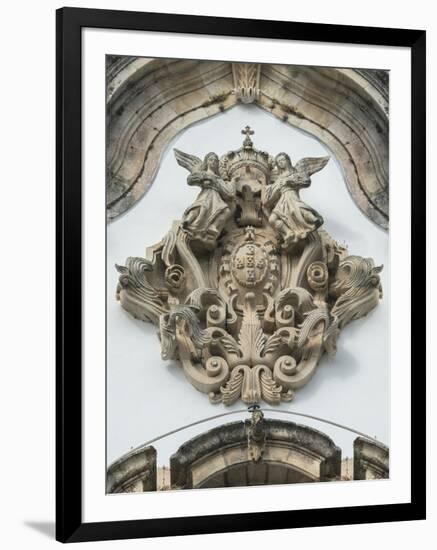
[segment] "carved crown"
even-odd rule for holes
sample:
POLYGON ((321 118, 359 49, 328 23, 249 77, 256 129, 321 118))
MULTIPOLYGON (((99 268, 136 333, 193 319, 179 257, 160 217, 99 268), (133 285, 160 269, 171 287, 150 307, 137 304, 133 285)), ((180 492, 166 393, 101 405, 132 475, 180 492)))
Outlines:
POLYGON ((274 162, 273 157, 266 152, 258 150, 253 147, 253 143, 250 137, 255 132, 247 125, 242 131, 245 137, 242 147, 237 150, 228 152, 220 158, 220 174, 222 178, 230 180, 235 176, 249 172, 256 171, 260 171, 268 178, 274 162))

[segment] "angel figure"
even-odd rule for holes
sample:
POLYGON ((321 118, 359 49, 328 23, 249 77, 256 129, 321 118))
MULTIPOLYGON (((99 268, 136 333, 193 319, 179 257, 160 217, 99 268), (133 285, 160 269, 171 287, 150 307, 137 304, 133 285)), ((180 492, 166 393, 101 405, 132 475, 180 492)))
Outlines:
POLYGON ((282 245, 284 249, 290 249, 294 244, 303 239, 323 224, 323 219, 320 214, 301 200, 299 194, 300 189, 311 186, 310 176, 319 171, 327 164, 329 157, 311 158, 305 158, 301 160, 293 167, 289 156, 283 152, 276 156, 275 161, 276 176, 273 183, 265 187, 264 204, 270 211, 269 222, 272 226, 281 236, 283 241, 282 245))
POLYGON ((231 182, 224 182, 219 175, 219 159, 216 153, 208 153, 202 162, 198 157, 174 149, 177 163, 191 172, 187 179, 188 185, 200 186, 201 190, 193 204, 186 209, 183 215, 181 226, 194 241, 200 242, 208 249, 212 249, 216 246, 216 242, 232 213, 230 202, 235 195, 235 185, 231 182))

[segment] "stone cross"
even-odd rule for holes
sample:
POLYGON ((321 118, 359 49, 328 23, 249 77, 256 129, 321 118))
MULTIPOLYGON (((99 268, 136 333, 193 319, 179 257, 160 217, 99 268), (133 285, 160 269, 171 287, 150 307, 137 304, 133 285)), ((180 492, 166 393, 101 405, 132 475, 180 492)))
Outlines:
POLYGON ((246 134, 246 136, 249 136, 254 134, 254 131, 248 126, 246 126, 241 132, 242 134, 246 134))
POLYGON ((247 125, 242 131, 241 129, 241 133, 246 136, 244 142, 243 141, 243 146, 246 148, 251 148, 253 145, 253 143, 251 139, 250 140, 250 135, 254 135, 254 131, 247 125))

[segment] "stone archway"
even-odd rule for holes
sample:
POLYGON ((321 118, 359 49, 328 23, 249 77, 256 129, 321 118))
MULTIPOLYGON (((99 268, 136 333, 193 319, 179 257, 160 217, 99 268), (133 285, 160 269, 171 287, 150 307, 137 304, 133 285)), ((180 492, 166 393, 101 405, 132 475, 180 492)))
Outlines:
POLYGON ((307 475, 290 466, 281 463, 264 461, 260 463, 247 462, 228 467, 224 470, 218 472, 196 485, 196 488, 212 488, 227 487, 250 486, 276 484, 306 483, 315 481, 313 477, 307 475))
POLYGON ((235 63, 212 61, 157 59, 107 56, 107 112, 108 126, 107 159, 107 204, 108 218, 113 219, 136 203, 143 195, 156 173, 162 153, 172 138, 189 125, 231 108, 239 102, 251 103, 269 112, 287 124, 301 129, 316 137, 332 151, 342 168, 346 183, 355 202, 368 217, 384 228, 388 227, 388 79, 385 71, 296 66, 286 65, 235 63))
POLYGON ((343 470, 352 459, 345 459, 342 469, 342 452, 329 436, 308 426, 274 419, 265 419, 261 411, 254 409, 251 419, 221 425, 205 432, 185 442, 170 458, 170 479, 165 489, 157 483, 157 453, 155 448, 146 444, 130 451, 111 464, 107 471, 107 493, 141 492, 174 489, 213 488, 281 484, 306 483, 319 481, 384 479, 389 477, 389 448, 377 441, 357 436, 354 442, 353 473, 352 477, 343 470))
POLYGON ((262 423, 261 439, 251 439, 251 425, 250 421, 224 424, 188 441, 180 447, 170 460, 171 486, 175 489, 207 488, 233 486, 259 485, 338 480, 341 475, 341 451, 328 436, 310 427, 278 420, 264 419, 262 423))

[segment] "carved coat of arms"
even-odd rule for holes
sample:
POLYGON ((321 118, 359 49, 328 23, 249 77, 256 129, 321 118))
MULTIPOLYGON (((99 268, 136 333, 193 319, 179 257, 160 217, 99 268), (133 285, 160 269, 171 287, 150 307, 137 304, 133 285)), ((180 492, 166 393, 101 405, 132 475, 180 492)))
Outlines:
POLYGON ((373 259, 350 255, 322 229, 323 217, 300 198, 300 191, 311 184, 311 175, 323 169, 330 157, 305 158, 293 165, 286 153, 280 153, 275 157, 254 147, 251 137, 253 131, 247 127, 241 132, 246 135, 242 147, 219 158, 215 153, 208 153, 203 160, 175 149, 176 161, 189 171, 187 184, 200 187, 200 194, 158 244, 147 249, 146 258, 129 257, 125 266, 117 266, 120 276, 116 294, 123 308, 137 318, 154 323, 158 327, 163 359, 179 359, 187 378, 195 388, 207 394, 212 402, 229 405, 241 398, 245 403, 253 404, 263 400, 273 405, 293 399, 294 392, 310 380, 323 353, 334 354, 339 333, 348 322, 364 316, 377 305, 382 293, 379 275, 382 267, 375 267, 373 259))

